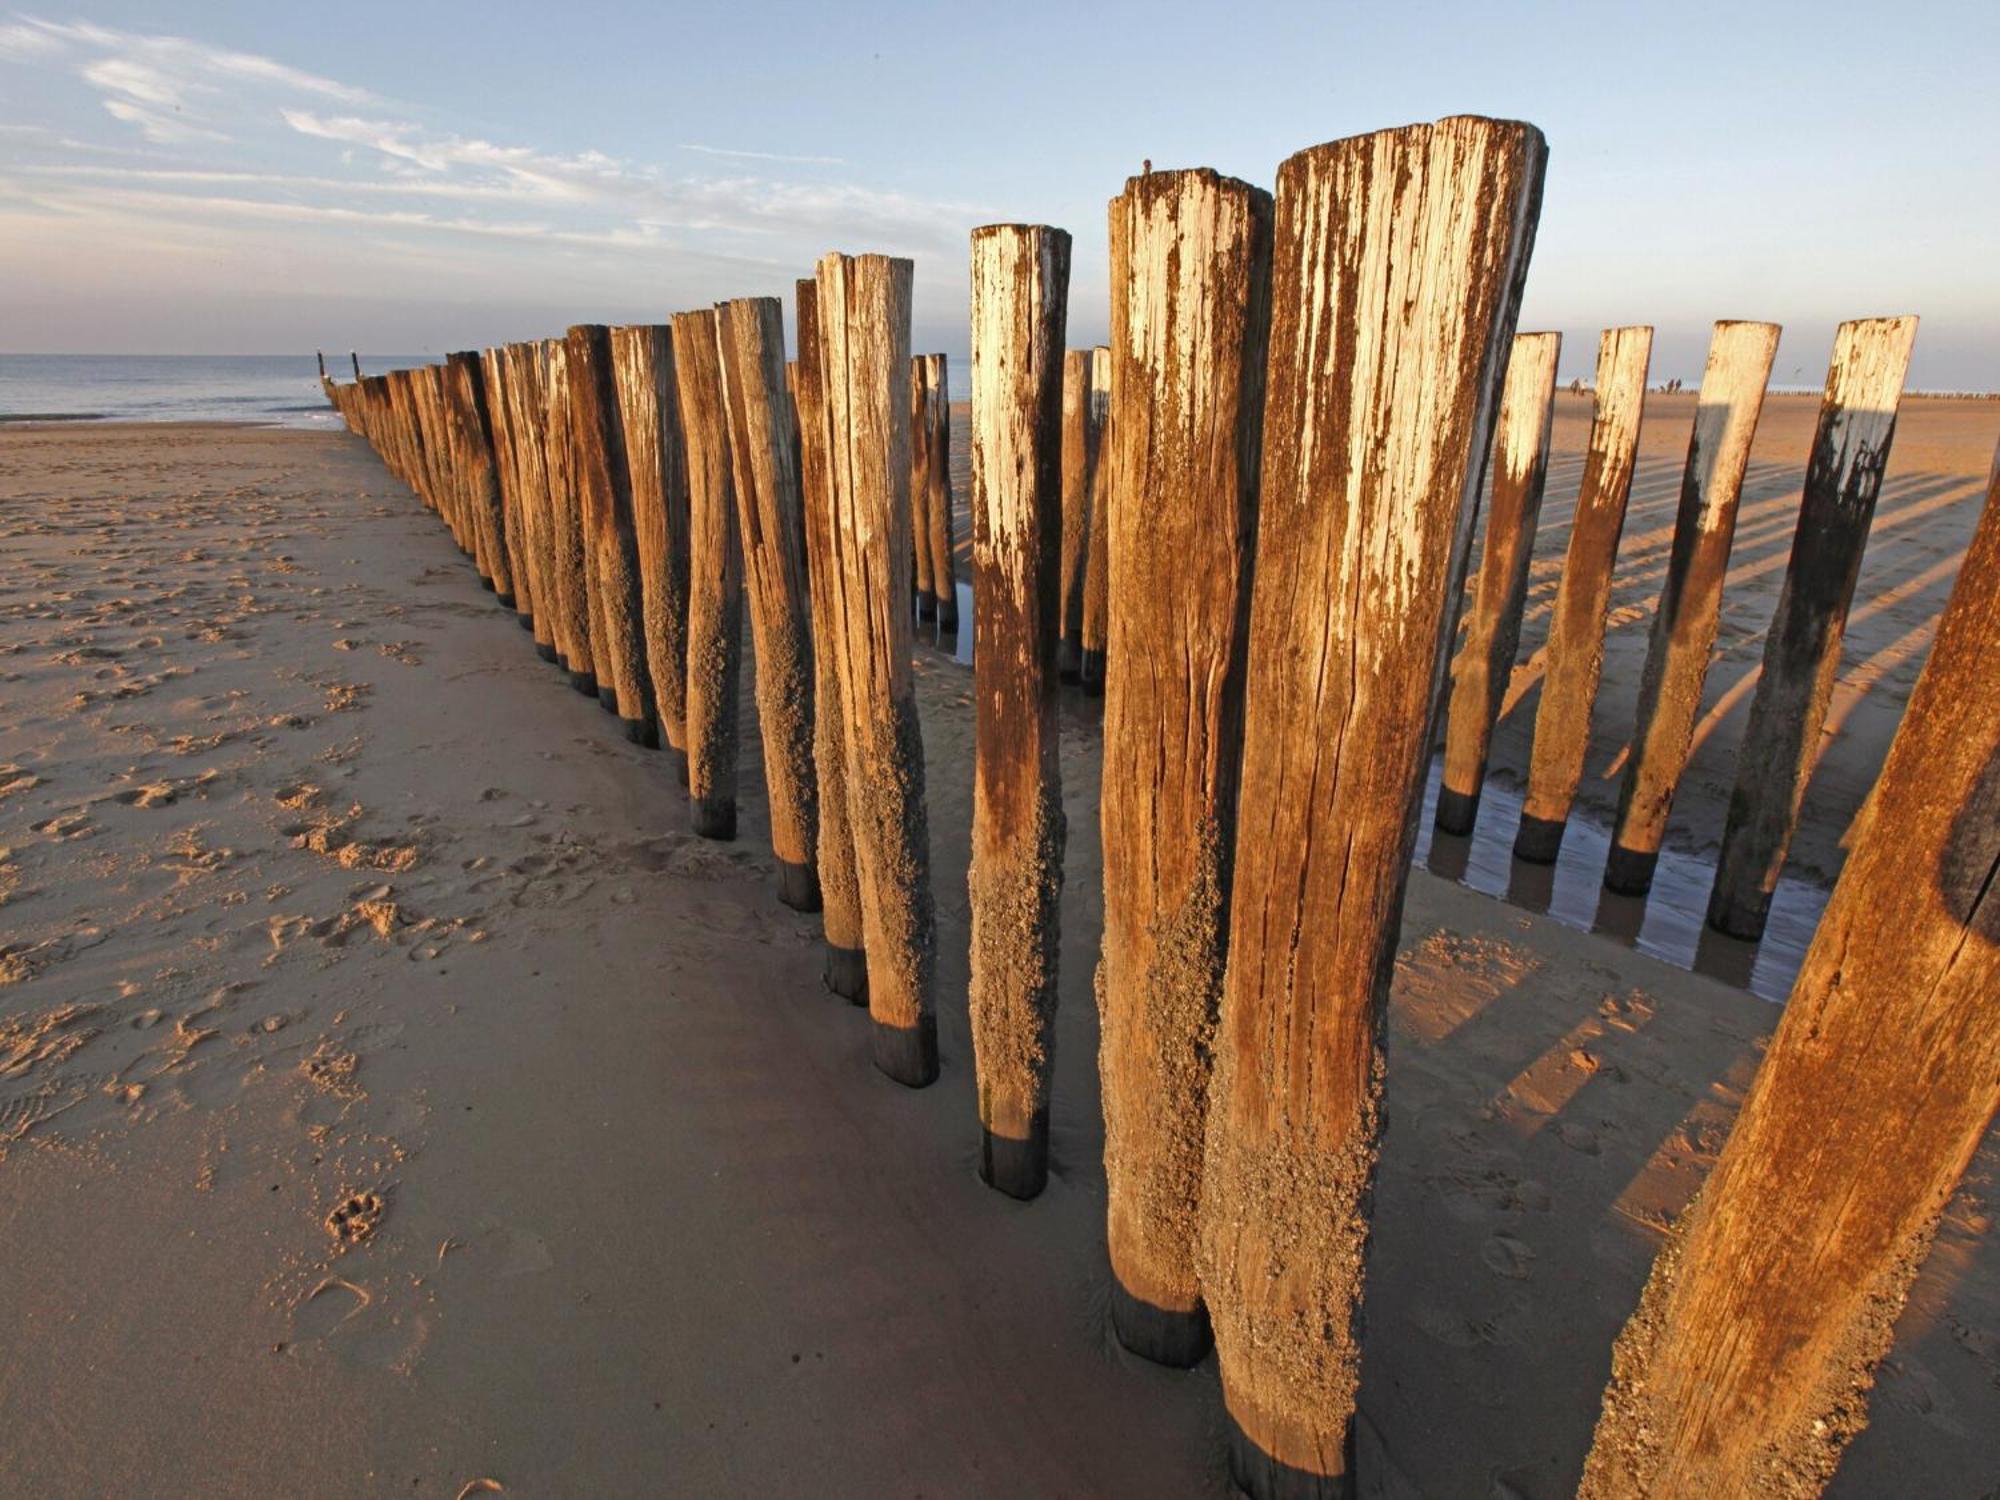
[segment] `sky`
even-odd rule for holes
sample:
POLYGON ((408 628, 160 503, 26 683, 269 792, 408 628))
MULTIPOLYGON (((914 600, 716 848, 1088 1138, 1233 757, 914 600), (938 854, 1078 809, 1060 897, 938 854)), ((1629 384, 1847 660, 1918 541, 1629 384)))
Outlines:
POLYGON ((914 343, 965 364, 968 231, 990 221, 1054 223, 1074 234, 1069 343, 1101 342, 1107 320, 1106 204, 1141 167, 1208 166, 1268 187, 1291 152, 1346 135, 1462 112, 1526 119, 1546 132, 1551 162, 1521 327, 1563 331, 1562 380, 1591 375, 1601 327, 1655 324, 1654 379, 1697 380, 1712 321, 1752 317, 1785 325, 1773 383, 1817 387, 1841 318, 1919 313, 1912 388, 2000 390, 2000 3, 1776 4, 1295 3, 675 4, 432 0, 167 4, 94 3, 0 11, 0 351, 130 353, 437 352, 553 333, 572 323, 652 321, 729 296, 782 295, 829 249, 893 252, 916 260, 914 343))

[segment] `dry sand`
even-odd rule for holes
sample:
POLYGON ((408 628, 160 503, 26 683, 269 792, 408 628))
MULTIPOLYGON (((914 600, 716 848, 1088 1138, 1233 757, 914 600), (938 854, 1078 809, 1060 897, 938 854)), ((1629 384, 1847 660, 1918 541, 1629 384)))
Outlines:
MULTIPOLYGON (((1222 1496, 1222 1425, 1212 1365, 1174 1374, 1124 1358, 1108 1338, 1091 982, 1098 927, 1095 710, 1073 699, 1064 723, 1068 848, 1050 1190, 1024 1206, 982 1187, 965 1003, 971 679, 934 652, 918 658, 940 924, 941 1084, 910 1094, 870 1067, 866 1016, 822 991, 816 922, 778 906, 759 767, 744 766, 739 843, 694 840, 670 768, 547 666, 430 519, 354 438, 235 428, 13 428, 0 435, 0 1392, 0 1489, 24 1495, 360 1496, 619 1495, 1222 1496)), ((1617 1333, 1668 1221, 1713 1160, 1776 1012, 1761 1001, 1417 872, 1393 1005, 1389 1112, 1367 1304, 1362 1443, 1381 1494, 1550 1498, 1572 1492, 1617 1333)), ((1835 1494, 1979 1496, 2000 1472, 2000 1259, 1989 1222, 1999 1153, 1990 1139, 1940 1234, 1835 1494)), ((1928 403, 1908 411, 1882 514, 1862 589, 1879 604, 1850 660, 1876 656, 1935 612, 1970 512, 1921 508, 1961 491, 1975 441, 1927 433, 1928 403)), ((1649 432, 1629 547, 1670 513, 1676 442, 1649 432)), ((1752 536, 1781 483, 1761 442, 1737 567, 1784 552, 1752 536)), ((1887 665, 1844 728, 1856 740, 1923 652, 1887 665)), ((1614 639, 1606 695, 1629 705, 1643 626, 1614 639)), ((1541 551, 1558 542, 1575 460, 1557 466, 1541 551)), ((1526 707, 1503 724, 1495 764, 1524 764, 1526 707)), ((1727 785, 1727 728, 1707 741, 1696 779, 1727 785)), ((1769 615, 1746 601, 1724 623, 1733 654, 1769 615)), ((1800 851, 1826 862, 1845 824, 1836 810, 1800 851)), ((1867 780, 1882 747, 1868 743, 1845 773, 1867 780)), ((1557 436, 1574 451, 1577 415, 1566 399, 1557 436)))

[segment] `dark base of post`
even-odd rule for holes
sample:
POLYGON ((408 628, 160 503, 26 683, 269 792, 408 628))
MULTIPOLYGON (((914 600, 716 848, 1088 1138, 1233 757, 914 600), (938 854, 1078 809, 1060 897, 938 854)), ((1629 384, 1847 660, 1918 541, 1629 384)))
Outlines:
POLYGON ((1046 1187, 1048 1176, 1048 1121, 1045 1114, 1035 1117, 1026 1140, 1011 1139, 983 1129, 980 1176, 987 1185, 1013 1198, 1025 1201, 1037 1197, 1046 1187))
POLYGON ((919 622, 930 622, 937 618, 936 600, 928 594, 919 593, 916 597, 916 617, 919 622))
POLYGON ((1212 1332, 1205 1306, 1198 1305, 1190 1310, 1168 1310, 1131 1295, 1113 1275, 1111 1294, 1112 1327, 1122 1347, 1140 1357, 1169 1368, 1191 1368, 1205 1357, 1212 1345, 1212 1332))
POLYGON ((1558 858, 1566 826, 1565 822, 1524 814, 1518 830, 1513 852, 1515 857, 1525 862, 1546 865, 1554 864, 1558 858))
POLYGON ((1440 786, 1434 819, 1435 826, 1444 832, 1460 836, 1468 836, 1473 832, 1480 800, 1479 790, 1468 794, 1440 786))
POLYGON ((874 1062, 878 1069, 892 1080, 911 1088, 927 1087, 937 1079, 939 1072, 935 1017, 927 1014, 916 1026, 905 1029, 877 1022, 873 1028, 872 1049, 874 1062))
POLYGON ((517 609, 515 617, 517 625, 525 631, 532 632, 534 621, 532 612, 517 609))
POLYGON ((1080 680, 1081 666, 1081 651, 1073 640, 1065 639, 1058 644, 1057 664, 1059 679, 1064 682, 1074 683, 1080 680))
POLYGON ((597 686, 597 696, 601 707, 608 713, 618 714, 619 708, 616 685, 600 681, 597 686))
POLYGON ((545 662, 554 663, 559 663, 559 655, 552 643, 538 642, 535 647, 538 656, 545 662))
POLYGON ((621 723, 627 740, 644 748, 656 743, 653 727, 648 719, 621 717, 621 723))
POLYGON ((935 601, 936 616, 939 631, 944 634, 955 634, 960 626, 956 600, 939 597, 935 601))
POLYGON ((689 786, 689 774, 687 757, 684 748, 669 746, 667 751, 673 759, 675 775, 678 785, 685 789, 689 786))
POLYGON ((1608 890, 1624 896, 1644 896, 1649 892, 1658 861, 1658 853, 1635 851, 1614 843, 1608 856, 1603 883, 1608 890))
POLYGON ((569 671, 569 684, 578 693, 588 696, 595 696, 597 692, 596 680, 592 673, 573 670, 569 671))
POLYGON ((824 981, 832 993, 858 1006, 866 1004, 868 992, 865 950, 839 947, 828 943, 826 950, 824 981))
POLYGON ((822 899, 816 869, 813 865, 779 860, 779 899, 786 907, 802 912, 811 913, 821 911, 822 899))
POLYGON ((480 583, 483 590, 490 592, 497 592, 495 583, 492 579, 484 575, 480 575, 480 583))
POLYGON ((507 591, 499 591, 496 586, 495 590, 497 601, 503 608, 512 609, 516 606, 513 594, 507 591))
POLYGON ((701 837, 718 841, 732 841, 737 835, 737 806, 734 797, 697 798, 690 798, 690 823, 693 832, 701 837))
POLYGON ((1105 654, 1100 651, 1095 651, 1085 648, 1081 654, 1078 679, 1086 691, 1094 696, 1101 695, 1103 691, 1105 666, 1105 654))
POLYGON ((1318 1474, 1289 1465, 1262 1450, 1231 1417, 1228 1421, 1228 1450, 1231 1479, 1252 1500, 1351 1500, 1355 1494, 1354 1473, 1354 1418, 1350 1418, 1345 1444, 1344 1472, 1330 1475, 1318 1474))
POLYGON ((1712 893, 1706 916, 1707 925, 1719 933, 1749 942, 1760 941, 1768 921, 1771 897, 1759 892, 1755 900, 1747 901, 1730 898, 1718 889, 1712 893))

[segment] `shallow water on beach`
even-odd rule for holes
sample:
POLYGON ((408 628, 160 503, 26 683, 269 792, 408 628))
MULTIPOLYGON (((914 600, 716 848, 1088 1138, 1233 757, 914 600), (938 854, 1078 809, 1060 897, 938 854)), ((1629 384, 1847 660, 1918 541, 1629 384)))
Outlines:
MULTIPOLYGON (((226 421, 331 430, 339 423, 321 391, 314 355, 228 356, 40 355, 0 355, 0 420, 226 421)), ((425 363, 425 356, 367 356, 360 361, 366 374, 425 363)), ((351 378, 351 366, 343 354, 333 372, 339 378, 351 378)))

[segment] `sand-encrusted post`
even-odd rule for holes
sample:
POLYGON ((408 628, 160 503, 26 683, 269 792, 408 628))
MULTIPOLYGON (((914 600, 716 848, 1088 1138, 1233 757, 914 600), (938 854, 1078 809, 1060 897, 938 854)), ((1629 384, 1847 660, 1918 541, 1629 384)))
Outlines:
POLYGON ((913 1088, 934 1082, 938 1069, 934 1000, 935 932, 922 742, 911 667, 912 625, 907 592, 910 567, 908 380, 912 262, 878 255, 849 256, 833 253, 818 262, 816 299, 827 430, 836 575, 835 670, 847 723, 849 804, 859 871, 875 1063, 886 1075, 913 1088))
POLYGON ((1545 485, 1561 334, 1544 332, 1519 334, 1512 342, 1493 450, 1494 464, 1485 540, 1470 613, 1451 665, 1443 769, 1435 816, 1436 827, 1450 834, 1470 835, 1476 819, 1494 725, 1509 684, 1519 640, 1533 547, 1545 485))
POLYGON ((737 829, 738 714, 741 668, 743 556, 738 531, 727 418, 715 311, 699 310, 674 315, 672 321, 677 393, 685 444, 690 516, 690 557, 686 693, 688 778, 691 826, 702 837, 733 840, 737 829))
POLYGON ((1982 516, 1843 871, 1732 1133, 1701 1192, 1659 1256, 1640 1304, 1619 1341, 1579 1495, 1589 1500, 1688 1495, 1816 1495, 1831 1477, 1846 1445, 1866 1424, 1866 1393, 1945 1205, 2000 1107, 2000 881, 2000 694, 1992 690, 1992 663, 2000 658, 2000 469, 1996 469, 1982 516))
POLYGON ((503 347, 487 347, 480 352, 480 371, 500 498, 503 523, 503 537, 512 589, 516 621, 523 629, 533 629, 533 593, 526 548, 519 446, 509 407, 505 369, 507 350, 503 347))
POLYGON ((937 394, 927 378, 926 355, 913 355, 910 364, 911 508, 913 543, 912 587, 917 621, 928 622, 936 620, 937 604, 932 565, 929 476, 931 444, 935 425, 930 408, 937 394))
POLYGON ((1050 226, 1006 224, 975 228, 971 238, 971 429, 976 735, 970 871, 970 1014, 982 1139, 981 1176, 990 1186, 1019 1199, 1033 1198, 1046 1186, 1061 888, 1066 825, 1061 796, 1056 664, 1061 528, 1061 389, 1071 238, 1050 226))
POLYGON ((1889 453, 1917 318, 1901 317, 1847 322, 1838 330, 1813 446, 1809 457, 1796 533, 1749 715, 1707 915, 1708 925, 1741 939, 1760 939, 1819 749, 1822 728, 1840 662, 1842 636, 1889 453))
POLYGON ((1604 883, 1617 894, 1642 895, 1649 891, 1674 794, 1687 759, 1717 630, 1740 493, 1780 331, 1776 324, 1726 321, 1715 325, 1695 416, 1665 583, 1653 624, 1604 883))
POLYGON ((1101 458, 1108 444, 1112 385, 1112 360, 1109 348, 1101 345, 1091 351, 1090 402, 1099 426, 1099 461, 1092 475, 1086 538, 1078 679, 1088 692, 1096 694, 1104 691, 1110 604, 1107 510, 1108 471, 1101 458))
POLYGON ((1111 650, 1153 669, 1119 674, 1105 686, 1101 811, 1105 926, 1097 981, 1113 1327, 1126 1348, 1162 1364, 1193 1365, 1209 1348, 1209 1328, 1195 1269, 1195 1238, 1214 1025, 1222 987, 1225 928, 1241 745, 1246 636, 1268 345, 1272 203, 1268 192, 1205 169, 1136 176, 1110 207, 1112 380, 1118 416, 1097 461, 1107 475, 1111 650))
POLYGON ((575 691, 596 697, 599 683, 594 668, 585 567, 585 540, 572 467, 570 350, 564 338, 544 341, 545 455, 550 532, 549 555, 555 580, 557 643, 575 691))
POLYGON ((821 889, 826 983, 835 994, 861 1005, 867 1001, 867 973, 863 919, 847 775, 847 724, 838 671, 838 644, 842 627, 839 559, 832 514, 829 438, 815 279, 800 279, 795 285, 797 358, 794 382, 800 457, 800 474, 811 602, 815 692, 814 755, 818 801, 816 864, 821 889))
POLYGON ((924 440, 926 489, 925 514, 928 531, 931 581, 938 629, 943 634, 955 634, 959 625, 956 585, 956 528, 950 465, 950 400, 947 357, 941 353, 921 356, 924 384, 924 416, 929 429, 924 440))
POLYGON ((545 357, 539 342, 507 345, 501 368, 518 469, 526 572, 530 580, 534 605, 531 624, 537 652, 545 661, 556 661, 554 587, 549 552, 550 538, 545 451, 546 405, 543 376, 545 357))
POLYGON ((608 685, 628 739, 636 743, 658 743, 645 648, 639 556, 621 410, 609 329, 603 325, 577 325, 568 330, 572 411, 572 477, 581 494, 599 630, 594 660, 601 690, 608 685))
POLYGON ((1214 1326, 1236 1481, 1254 1497, 1351 1495, 1352 1419, 1361 1358, 1356 1323, 1381 1114, 1383 1022, 1456 581, 1539 208, 1546 147, 1540 132, 1520 123, 1461 117, 1329 143, 1294 155, 1279 168, 1273 237, 1270 350, 1249 640, 1246 713, 1226 971, 1207 1124, 1199 1230, 1199 1278, 1214 1326))
POLYGON ((756 661, 756 692, 773 847, 779 866, 779 899, 797 911, 819 911, 821 900, 816 870, 817 802, 813 755, 814 681, 803 507, 794 450, 795 432, 785 383, 782 302, 767 296, 719 303, 716 314, 738 525, 756 661))
POLYGON ((1605 329, 1600 340, 1592 421, 1584 469, 1547 638, 1544 678, 1535 722, 1527 794, 1514 849, 1516 857, 1536 864, 1555 862, 1588 748, 1591 711, 1599 683, 1613 570, 1632 482, 1652 340, 1650 326, 1605 329))
POLYGON ((1064 681, 1077 681, 1081 666, 1081 641, 1091 492, 1100 452, 1101 425, 1091 394, 1092 353, 1088 350, 1067 350, 1063 374, 1062 492, 1063 532, 1061 550, 1059 672, 1064 681))

